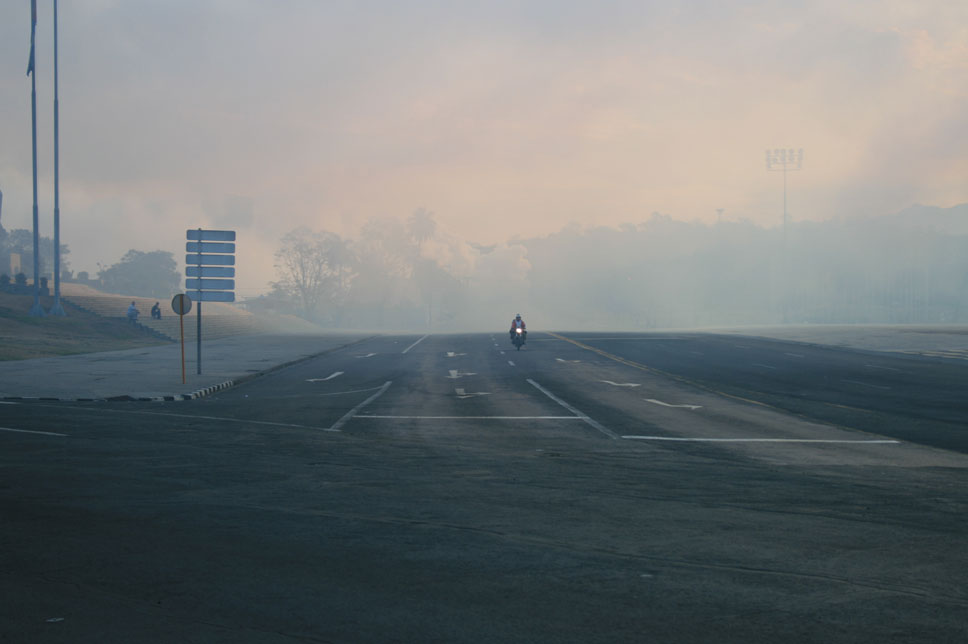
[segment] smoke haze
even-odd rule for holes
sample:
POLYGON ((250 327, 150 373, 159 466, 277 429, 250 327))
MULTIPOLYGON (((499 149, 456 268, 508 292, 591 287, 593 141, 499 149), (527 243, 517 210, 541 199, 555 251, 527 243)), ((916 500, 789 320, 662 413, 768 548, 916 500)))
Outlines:
MULTIPOLYGON (((776 320, 884 319, 895 304, 876 294, 891 281, 931 284, 917 292, 937 293, 951 264, 925 268, 958 232, 948 231, 922 244, 887 222, 884 235, 870 234, 871 220, 923 203, 948 208, 968 201, 968 5, 939 1, 777 2, 494 2, 476 8, 436 2, 310 2, 90 0, 60 4, 61 234, 74 269, 95 273, 133 249, 170 251, 180 260, 186 228, 231 228, 239 231, 238 296, 255 297, 279 279, 273 258, 285 233, 303 227, 361 243, 372 238, 367 221, 404 221, 418 207, 433 211, 438 230, 417 251, 461 287, 464 307, 453 314, 468 324, 487 311, 539 310, 550 322, 568 318, 584 326, 668 326, 776 320), (803 170, 788 174, 789 253, 782 253, 783 178, 763 167, 764 148, 805 148, 803 170), (859 271, 865 276, 852 297, 866 303, 850 309, 845 299, 859 271), (840 272, 792 281, 823 265, 840 272), (908 277, 893 277, 898 261, 910 266, 908 277)), ((0 12, 0 187, 4 192, 3 225, 7 230, 31 227, 29 34, 29 2, 4 2, 0 12)), ((52 235, 52 34, 50 5, 39 6, 37 63, 42 235, 52 235)), ((416 325, 428 310, 415 290, 420 312, 396 321, 416 325)))

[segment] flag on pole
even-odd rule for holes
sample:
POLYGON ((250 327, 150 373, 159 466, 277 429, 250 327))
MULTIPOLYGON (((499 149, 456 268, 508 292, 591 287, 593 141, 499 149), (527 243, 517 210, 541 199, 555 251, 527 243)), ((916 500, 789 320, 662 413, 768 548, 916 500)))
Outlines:
POLYGON ((37 13, 36 0, 31 0, 31 38, 30 55, 26 75, 30 76, 34 69, 35 34, 37 21, 37 13))

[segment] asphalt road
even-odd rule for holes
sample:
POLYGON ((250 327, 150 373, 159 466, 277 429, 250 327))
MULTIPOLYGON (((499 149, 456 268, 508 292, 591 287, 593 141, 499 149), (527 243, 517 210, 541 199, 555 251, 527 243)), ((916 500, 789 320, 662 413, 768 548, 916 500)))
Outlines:
POLYGON ((380 337, 283 369, 203 400, 161 403, 14 403, 0 407, 0 642, 968 642, 968 517, 968 401, 968 368, 964 361, 893 355, 732 336, 560 334, 532 333, 525 350, 515 352, 504 335, 380 337))

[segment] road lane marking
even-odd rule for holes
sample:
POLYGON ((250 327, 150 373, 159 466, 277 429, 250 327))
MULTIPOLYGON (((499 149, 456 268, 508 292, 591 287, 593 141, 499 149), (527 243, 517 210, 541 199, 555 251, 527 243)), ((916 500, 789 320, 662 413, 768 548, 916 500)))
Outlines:
POLYGON ((356 356, 356 358, 360 359, 372 357, 378 354, 375 353, 371 353, 364 355, 360 355, 356 356))
POLYGON ((891 387, 871 384, 853 380, 846 379, 842 379, 842 382, 844 382, 864 386, 866 387, 879 389, 884 390, 889 390, 891 387))
POLYGON ((328 381, 337 377, 343 374, 345 372, 338 371, 325 378, 321 378, 307 379, 306 382, 313 382, 328 381))
POLYGON ((393 381, 386 381, 382 387, 380 387, 378 391, 356 406, 348 412, 329 428, 330 431, 340 431, 340 428, 353 418, 357 413, 382 395, 389 388, 393 381))
POLYGON ((468 376, 473 376, 478 374, 471 372, 461 372, 458 370, 449 370, 449 375, 446 377, 449 379, 457 379, 468 376))
POLYGON ((50 432, 29 430, 18 429, 12 428, 0 427, 0 431, 32 434, 65 437, 70 436, 66 434, 50 432))
POLYGON ((279 400, 293 398, 322 397, 326 397, 346 395, 358 393, 363 393, 375 391, 379 389, 378 387, 359 390, 351 390, 335 392, 304 394, 297 394, 277 396, 267 396, 263 398, 274 400, 279 400))
POLYGON ((642 386, 638 383, 618 383, 608 380, 602 380, 600 381, 614 386, 621 387, 637 387, 642 386))
POLYGON ((570 343, 581 348, 598 354, 606 358, 645 372, 662 376, 715 394, 720 396, 771 409, 780 409, 767 403, 729 393, 679 375, 642 364, 607 352, 554 332, 545 332, 555 338, 570 343))
POLYGON ((405 415, 373 415, 359 414, 354 418, 379 419, 403 419, 426 420, 574 420, 579 421, 584 420, 580 417, 576 416, 427 416, 405 415))
POLYGON ((447 357, 450 358, 462 356, 466 356, 466 353, 457 353, 450 351, 449 350, 446 354, 447 357))
POLYGON ((783 354, 791 357, 801 358, 805 357, 804 354, 791 353, 787 352, 783 354))
POLYGON ((159 416, 183 418, 197 420, 209 420, 225 422, 231 422, 282 427, 287 427, 328 431, 335 431, 329 429, 303 425, 266 421, 262 421, 240 418, 221 417, 167 413, 155 412, 140 412, 120 410, 102 410, 99 411, 110 411, 120 413, 130 413, 159 416))
POLYGON ((868 368, 883 370, 897 372, 903 371, 900 369, 869 364, 863 365, 868 368))
POLYGON ((622 439, 661 441, 686 442, 734 442, 747 443, 752 442, 775 443, 823 443, 846 444, 900 444, 899 440, 850 440, 828 439, 793 439, 771 438, 726 438, 674 437, 627 435, 623 435, 622 439))
POLYGON ((510 360, 508 360, 508 364, 513 367, 516 366, 514 362, 510 360))
POLYGON ((527 382, 536 388, 554 401, 597 430, 612 439, 617 439, 618 436, 597 422, 559 398, 532 379, 527 379, 527 382))
POLYGON ((673 408, 687 408, 693 410, 702 408, 703 407, 698 405, 682 404, 671 404, 661 401, 654 399, 644 399, 648 402, 662 406, 673 408))
POLYGON ((402 351, 402 354, 405 354, 422 341, 427 337, 430 335, 426 334, 415 342, 402 351))
MULTIPOLYGON (((75 411, 102 414, 108 413, 182 418, 192 420, 208 420, 224 422, 272 426, 332 432, 341 430, 336 429, 288 423, 255 420, 251 419, 184 414, 162 412, 103 408, 105 407, 90 407, 42 405, 42 406, 57 409, 67 409, 75 411)), ((384 392, 390 383, 389 382, 380 387, 324 394, 316 394, 312 396, 332 396, 377 391, 378 393, 370 397, 367 402, 384 392)))
POLYGON ((582 361, 580 360, 567 360, 559 358, 556 358, 557 361, 563 363, 579 363, 582 361))
POLYGON ((772 370, 777 370, 777 367, 760 363, 752 363, 751 362, 752 366, 756 366, 772 370))

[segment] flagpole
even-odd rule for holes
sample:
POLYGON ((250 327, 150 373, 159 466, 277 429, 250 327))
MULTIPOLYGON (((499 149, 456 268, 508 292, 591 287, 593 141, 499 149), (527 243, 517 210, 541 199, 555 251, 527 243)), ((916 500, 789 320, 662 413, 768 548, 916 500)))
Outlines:
POLYGON ((50 315, 66 316, 66 314, 60 303, 60 226, 59 192, 59 109, 58 86, 58 0, 53 0, 54 20, 54 131, 54 276, 54 302, 49 312, 50 315))
POLYGON ((44 317, 45 313, 39 302, 39 225, 38 202, 37 152, 36 84, 35 55, 36 7, 36 0, 31 0, 31 48, 28 72, 31 78, 32 127, 33 205, 33 249, 34 303, 29 313, 29 316, 44 317))

